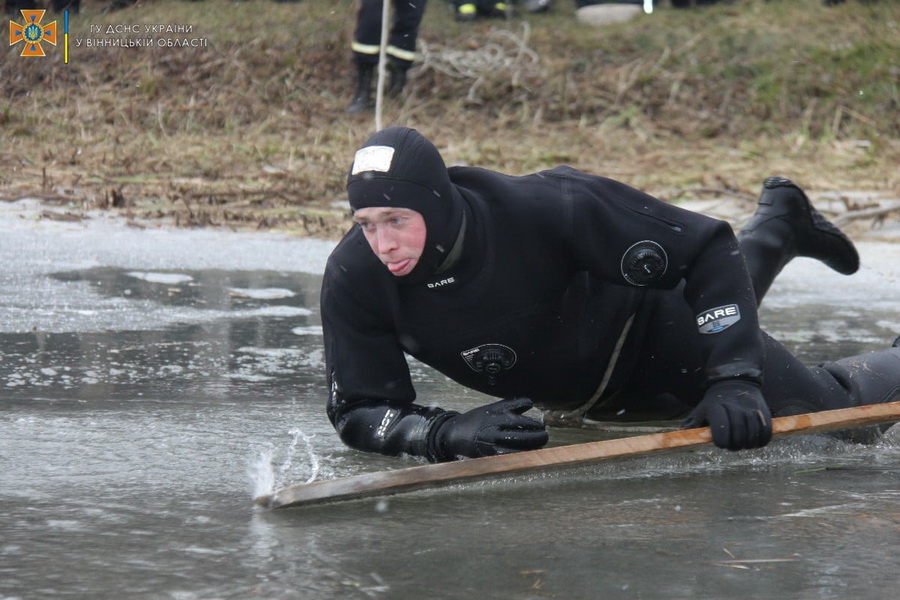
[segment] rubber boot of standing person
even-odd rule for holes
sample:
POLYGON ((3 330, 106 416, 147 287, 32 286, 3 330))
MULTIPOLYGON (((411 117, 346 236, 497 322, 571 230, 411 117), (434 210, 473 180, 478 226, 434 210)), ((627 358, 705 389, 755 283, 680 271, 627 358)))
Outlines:
MULTIPOLYGON (((372 96, 373 88, 373 81, 375 77, 377 65, 369 63, 356 62, 356 85, 354 95, 351 103, 345 111, 349 114, 356 114, 369 111, 374 107, 374 101, 372 96)), ((406 85, 408 66, 401 61, 394 60, 389 57, 387 65, 388 80, 385 90, 388 97, 393 98, 400 97, 406 85)))
POLYGON ((407 74, 410 64, 389 57, 387 66, 388 82, 386 90, 388 97, 397 98, 401 95, 406 85, 407 78, 407 74))
MULTIPOLYGON (((366 112, 374 108, 373 83, 381 54, 382 21, 385 7, 382 0, 361 0, 357 18, 357 23, 351 47, 355 69, 355 89, 351 104, 347 107, 346 112, 352 114, 366 112)), ((392 2, 389 28, 385 53, 388 61, 385 65, 389 78, 385 88, 389 97, 398 97, 406 86, 407 72, 415 60, 418 31, 427 4, 426 0, 403 0, 392 2)))
POLYGON ((375 71, 376 64, 369 62, 365 62, 358 60, 354 60, 356 77, 354 94, 351 103, 345 111, 349 114, 356 114, 369 111, 374 107, 374 102, 372 96, 373 79, 375 71))

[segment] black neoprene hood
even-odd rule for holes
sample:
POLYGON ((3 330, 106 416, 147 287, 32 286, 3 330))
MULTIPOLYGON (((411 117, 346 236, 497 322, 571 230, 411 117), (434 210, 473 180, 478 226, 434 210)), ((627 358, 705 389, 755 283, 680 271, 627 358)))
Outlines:
POLYGON ((445 163, 436 147, 416 130, 403 127, 391 127, 373 134, 356 153, 348 178, 347 189, 350 206, 353 211, 369 207, 394 207, 415 210, 423 216, 426 226, 426 241, 424 250, 415 269, 402 279, 419 281, 436 273, 457 241, 464 216, 464 202, 450 180, 445 163))

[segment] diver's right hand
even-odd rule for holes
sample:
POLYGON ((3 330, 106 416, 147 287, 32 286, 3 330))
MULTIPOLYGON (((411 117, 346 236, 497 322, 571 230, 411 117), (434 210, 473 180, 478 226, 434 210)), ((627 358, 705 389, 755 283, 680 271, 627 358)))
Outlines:
POLYGON ((545 425, 538 420, 522 415, 533 407, 532 400, 525 398, 513 398, 503 400, 471 410, 465 413, 455 415, 440 422, 431 434, 434 459, 439 462, 455 460, 462 458, 473 458, 497 455, 541 448, 549 441, 545 425))

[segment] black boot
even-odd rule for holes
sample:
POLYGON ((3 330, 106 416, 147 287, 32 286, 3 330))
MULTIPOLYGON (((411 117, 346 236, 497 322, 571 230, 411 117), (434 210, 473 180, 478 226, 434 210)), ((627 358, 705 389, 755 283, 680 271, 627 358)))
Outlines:
POLYGON ((783 177, 769 177, 764 181, 756 212, 749 222, 737 235, 754 287, 759 305, 777 275, 788 262, 798 256, 818 259, 837 272, 848 275, 857 271, 859 267, 859 256, 851 240, 814 208, 805 194, 796 184, 783 177))
POLYGON ((487 16, 491 18, 508 19, 510 18, 512 11, 511 6, 505 2, 495 2, 489 10, 487 16))
POLYGON ((392 98, 396 98, 400 96, 406 84, 407 76, 407 68, 402 65, 392 62, 388 62, 388 67, 389 79, 388 86, 386 91, 388 96, 392 98))
POLYGON ((369 110, 373 107, 372 96, 372 82, 375 65, 370 63, 356 62, 356 88, 352 102, 345 111, 350 114, 355 114, 365 112, 369 110))

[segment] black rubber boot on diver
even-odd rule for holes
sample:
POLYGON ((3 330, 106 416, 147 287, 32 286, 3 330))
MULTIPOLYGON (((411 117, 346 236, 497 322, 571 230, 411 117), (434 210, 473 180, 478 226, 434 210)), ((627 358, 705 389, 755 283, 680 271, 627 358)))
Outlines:
POLYGON ((373 107, 372 96, 372 82, 375 65, 370 63, 356 62, 356 88, 352 102, 347 108, 345 112, 351 114, 355 114, 368 111, 373 107))
POLYGON ((758 305, 760 303, 777 275, 788 262, 799 255, 819 260, 837 272, 848 275, 857 271, 859 267, 859 258, 856 248, 849 238, 815 209, 803 191, 790 180, 782 177, 769 177, 764 181, 756 212, 747 224, 737 235, 753 283, 758 305))

